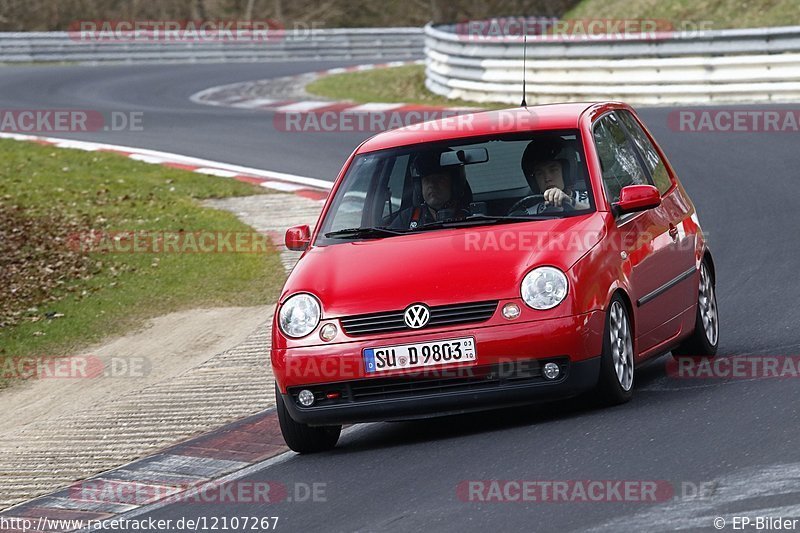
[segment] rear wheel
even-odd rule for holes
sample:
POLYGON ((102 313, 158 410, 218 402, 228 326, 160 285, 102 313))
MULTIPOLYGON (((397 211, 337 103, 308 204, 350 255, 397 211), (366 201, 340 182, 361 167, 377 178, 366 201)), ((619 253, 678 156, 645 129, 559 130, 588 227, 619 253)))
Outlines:
POLYGON ((673 352, 673 356, 678 357, 696 356, 701 357, 713 357, 717 354, 719 331, 719 323, 715 289, 715 282, 705 259, 701 264, 695 327, 691 335, 677 348, 673 352))
POLYGON ((330 450, 336 446, 341 432, 342 425, 313 427, 296 421, 292 419, 287 409, 276 383, 275 391, 276 395, 276 408, 282 435, 288 447, 297 453, 312 453, 330 450))
POLYGON ((631 399, 633 390, 634 374, 634 363, 633 334, 626 306, 619 295, 615 295, 609 306, 606 321, 601 359, 599 382, 597 388, 598 397, 604 404, 613 405, 625 403, 631 399))

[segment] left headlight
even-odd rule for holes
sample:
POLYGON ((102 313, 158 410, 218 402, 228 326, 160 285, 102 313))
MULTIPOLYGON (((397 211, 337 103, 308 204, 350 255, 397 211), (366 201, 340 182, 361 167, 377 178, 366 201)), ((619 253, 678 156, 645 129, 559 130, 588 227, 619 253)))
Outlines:
POLYGON ((568 283, 565 274, 556 268, 547 266, 537 268, 528 273, 523 279, 521 285, 521 295, 526 304, 534 309, 541 310, 545 310, 550 309, 560 304, 566 296, 568 291, 568 283))
POLYGON ((321 318, 321 310, 320 305, 316 298, 309 294, 302 293, 289 297, 280 309, 278 322, 281 332, 289 337, 296 338, 304 337, 312 332, 317 326, 321 318))

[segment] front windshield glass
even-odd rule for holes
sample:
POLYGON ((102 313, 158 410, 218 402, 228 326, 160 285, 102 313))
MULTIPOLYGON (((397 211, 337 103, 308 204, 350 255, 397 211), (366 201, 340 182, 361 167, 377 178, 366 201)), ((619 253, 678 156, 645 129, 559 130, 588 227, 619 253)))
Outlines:
POLYGON ((487 139, 464 139, 438 144, 427 144, 373 152, 357 156, 352 163, 322 223, 317 243, 324 245, 347 241, 391 237, 402 234, 464 226, 532 221, 547 218, 582 215, 594 211, 594 200, 591 192, 580 138, 577 131, 538 132, 487 139))

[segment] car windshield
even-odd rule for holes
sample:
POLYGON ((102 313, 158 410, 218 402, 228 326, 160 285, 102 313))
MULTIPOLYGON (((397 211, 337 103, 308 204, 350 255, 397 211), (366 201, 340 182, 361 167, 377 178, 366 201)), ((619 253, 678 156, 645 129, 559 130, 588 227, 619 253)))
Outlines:
POLYGON ((578 131, 555 132, 532 132, 527 134, 421 145, 378 151, 356 156, 346 174, 322 223, 317 242, 323 245, 346 241, 392 237, 403 234, 463 226, 510 223, 587 214, 595 209, 578 131))

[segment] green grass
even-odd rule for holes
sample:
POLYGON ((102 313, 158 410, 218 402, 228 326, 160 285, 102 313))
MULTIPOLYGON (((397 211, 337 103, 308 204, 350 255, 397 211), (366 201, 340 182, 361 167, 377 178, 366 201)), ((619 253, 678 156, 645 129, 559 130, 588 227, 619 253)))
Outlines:
POLYGON ((605 19, 663 19, 671 21, 674 28, 681 29, 684 22, 695 23, 706 21, 711 23, 706 29, 744 28, 768 26, 787 26, 800 24, 800 11, 796 0, 626 0, 584 0, 562 17, 566 19, 600 18, 605 19))
MULTIPOLYGON (((96 265, 95 274, 86 279, 70 280, 78 288, 60 293, 56 302, 29 302, 32 307, 39 305, 38 316, 48 312, 63 313, 63 317, 50 320, 34 316, 15 326, 0 328, 0 356, 68 355, 88 345, 138 326, 147 318, 182 309, 211 306, 246 306, 273 302, 285 275, 276 251, 270 248, 267 253, 89 253, 96 265)), ((8 140, 0 140, 0 203, 23 206, 27 216, 61 214, 66 218, 84 220, 89 229, 112 231, 138 230, 172 232, 180 231, 251 232, 251 228, 237 220, 233 214, 200 206, 200 200, 263 193, 263 188, 235 181, 133 161, 120 155, 55 148, 8 140)))
POLYGON ((409 65, 325 76, 306 86, 306 92, 338 100, 346 100, 362 103, 374 102, 397 103, 410 103, 424 105, 457 107, 461 106, 489 108, 508 108, 509 104, 481 104, 455 99, 448 99, 430 92, 424 85, 425 75, 425 65, 409 65))

